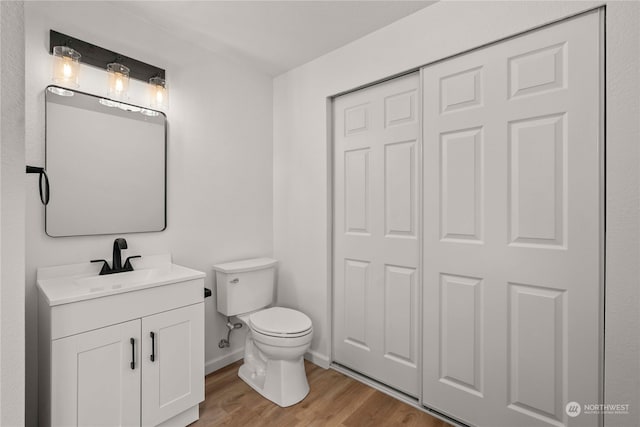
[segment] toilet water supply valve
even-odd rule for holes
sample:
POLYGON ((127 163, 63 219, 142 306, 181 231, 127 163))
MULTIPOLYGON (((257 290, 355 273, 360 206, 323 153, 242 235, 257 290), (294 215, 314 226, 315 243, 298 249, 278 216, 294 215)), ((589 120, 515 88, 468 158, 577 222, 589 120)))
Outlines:
POLYGON ((230 347, 230 335, 232 331, 232 330, 242 328, 242 323, 238 322, 236 323, 232 323, 230 317, 227 317, 227 321, 226 325, 229 330, 228 329, 227 338, 225 339, 221 339, 218 345, 220 347, 218 348, 223 348, 230 347))

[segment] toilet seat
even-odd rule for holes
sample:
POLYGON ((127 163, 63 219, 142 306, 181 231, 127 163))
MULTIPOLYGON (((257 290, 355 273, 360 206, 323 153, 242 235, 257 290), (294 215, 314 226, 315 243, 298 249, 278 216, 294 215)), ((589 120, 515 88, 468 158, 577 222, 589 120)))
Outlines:
POLYGON ((303 336, 312 332, 312 323, 309 317, 299 311, 282 307, 274 307, 256 312, 249 316, 250 324, 251 329, 258 333, 272 337, 287 338, 294 338, 303 336))

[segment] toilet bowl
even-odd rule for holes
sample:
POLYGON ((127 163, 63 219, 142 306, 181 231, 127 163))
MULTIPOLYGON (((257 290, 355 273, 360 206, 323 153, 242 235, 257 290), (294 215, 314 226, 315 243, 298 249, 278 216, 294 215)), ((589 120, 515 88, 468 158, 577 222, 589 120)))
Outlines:
POLYGON ((238 375, 250 386, 266 398, 282 407, 290 406, 303 400, 309 392, 309 388, 304 367, 303 356, 310 346, 313 334, 311 320, 304 314, 298 311, 281 307, 273 307, 237 317, 249 327, 245 345, 244 362, 239 371, 238 375))

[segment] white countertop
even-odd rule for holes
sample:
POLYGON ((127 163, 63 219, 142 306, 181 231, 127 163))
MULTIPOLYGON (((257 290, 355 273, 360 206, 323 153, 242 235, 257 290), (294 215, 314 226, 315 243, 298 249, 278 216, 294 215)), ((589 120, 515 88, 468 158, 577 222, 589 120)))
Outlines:
POLYGON ((127 292, 136 291, 148 288, 197 279, 205 277, 205 273, 172 263, 170 254, 154 255, 131 260, 135 271, 98 276, 103 263, 86 263, 51 267, 39 268, 37 274, 37 286, 49 306, 53 306, 75 302, 127 292))

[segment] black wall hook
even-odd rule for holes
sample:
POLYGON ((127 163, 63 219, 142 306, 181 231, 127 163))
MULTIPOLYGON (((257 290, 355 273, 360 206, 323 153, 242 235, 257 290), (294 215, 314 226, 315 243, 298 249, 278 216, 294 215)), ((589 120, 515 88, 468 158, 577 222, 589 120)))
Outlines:
POLYGON ((41 201, 45 206, 49 203, 50 195, 50 187, 48 177, 44 168, 31 166, 26 166, 26 174, 39 174, 39 193, 41 201), (44 179, 44 190, 43 192, 43 177, 44 179))

